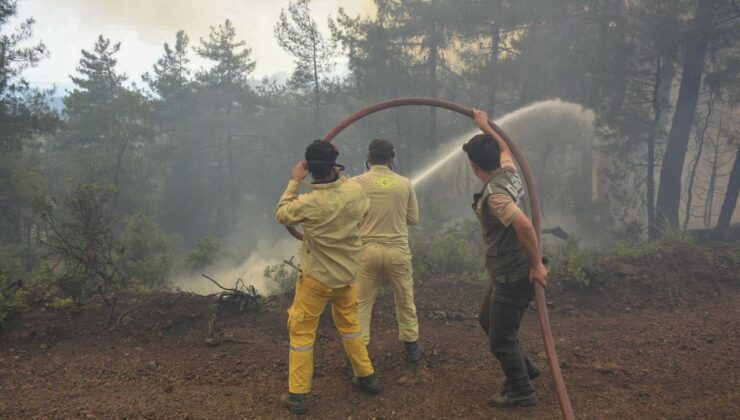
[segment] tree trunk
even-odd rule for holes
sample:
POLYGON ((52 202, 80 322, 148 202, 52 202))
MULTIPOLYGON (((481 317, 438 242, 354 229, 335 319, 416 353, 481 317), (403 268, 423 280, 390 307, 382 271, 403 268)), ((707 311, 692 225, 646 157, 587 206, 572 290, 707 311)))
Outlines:
POLYGON ((723 230, 728 228, 738 200, 738 194, 740 191, 740 144, 737 149, 734 163, 730 175, 723 204, 721 208, 717 224, 715 228, 717 230, 723 230))
POLYGON ((718 166, 719 152, 719 148, 717 145, 714 149, 714 153, 707 191, 705 205, 704 224, 707 229, 711 224, 714 202, 714 198, 716 191, 716 181, 718 166))
POLYGON ((657 223, 663 227, 671 226, 678 227, 678 211, 680 202, 682 170, 684 166, 688 144, 699 94, 710 32, 704 25, 697 25, 697 29, 688 47, 683 68, 683 72, 679 94, 660 174, 660 182, 657 200, 656 217, 657 223))
MULTIPOLYGON (((232 233, 238 224, 238 194, 236 186, 236 180, 234 156, 235 151, 233 149, 233 135, 231 127, 228 127, 226 131, 227 161, 227 178, 226 180, 228 189, 229 201, 229 227, 232 233)), ((229 109, 229 114, 231 113, 229 109)))
POLYGON ((648 142, 647 183, 647 194, 646 198, 647 208, 648 239, 653 240, 658 236, 655 222, 655 169, 656 145, 661 137, 668 120, 670 104, 672 83, 675 73, 675 68, 674 64, 676 52, 676 45, 674 44, 656 56, 656 72, 652 103, 654 116, 649 135, 648 142))
MULTIPOLYGON (((430 97, 435 98, 438 96, 437 76, 438 54, 438 46, 436 40, 433 40, 429 52, 428 66, 430 81, 430 97)), ((429 138, 435 145, 437 142, 437 107, 429 107, 429 138)), ((436 37, 436 33, 435 33, 430 36, 436 37)), ((435 27, 435 32, 437 28, 435 27)))
POLYGON ((717 127, 717 134, 713 146, 714 152, 711 166, 711 170, 709 184, 705 201, 704 214, 704 228, 709 229, 712 224, 714 197, 716 190, 716 178, 719 166, 720 140, 722 133, 724 117, 724 112, 720 112, 719 121, 717 127))
POLYGON ((312 55, 314 90, 314 124, 317 129, 319 129, 320 113, 320 84, 318 68, 317 43, 315 34, 312 30, 311 40, 312 38, 312 55))
POLYGON ((683 230, 686 231, 691 217, 691 209, 693 198, 693 188, 695 181, 697 169, 700 161, 705 139, 706 133, 709 125, 714 103, 715 90, 711 88, 707 108, 707 113, 705 117, 704 123, 699 134, 696 154, 688 180, 686 203, 684 220, 683 225, 683 230))
POLYGON ((486 81, 486 86, 488 87, 487 104, 487 109, 488 115, 492 118, 494 118, 495 114, 496 97, 498 80, 498 64, 500 37, 500 8, 499 6, 500 2, 496 2, 494 5, 494 11, 495 15, 490 27, 491 31, 491 48, 489 60, 489 70, 488 74, 490 79, 486 81))
POLYGON ((113 177, 113 181, 114 191, 112 204, 114 209, 118 211, 122 210, 118 208, 118 200, 120 192, 120 174, 124 155, 127 148, 130 142, 128 134, 124 132, 124 143, 121 148, 118 152, 113 177))

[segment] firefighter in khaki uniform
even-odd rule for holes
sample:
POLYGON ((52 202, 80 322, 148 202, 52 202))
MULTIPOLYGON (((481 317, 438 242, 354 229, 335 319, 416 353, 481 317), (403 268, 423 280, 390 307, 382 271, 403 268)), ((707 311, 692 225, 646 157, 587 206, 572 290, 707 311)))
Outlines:
POLYGON ((281 401, 288 410, 298 415, 307 412, 306 395, 311 389, 313 373, 313 350, 320 316, 327 303, 331 303, 333 319, 351 363, 356 383, 360 389, 370 394, 377 394, 380 389, 362 337, 357 317, 357 302, 354 281, 358 270, 362 246, 359 231, 359 223, 368 208, 368 200, 364 191, 357 183, 339 175, 343 167, 335 163, 338 153, 331 143, 317 140, 307 147, 304 161, 299 162, 293 169, 292 178, 280 199, 276 212, 276 221, 287 226, 303 225, 304 234, 300 264, 301 274, 296 286, 294 302, 288 311, 288 327, 290 340, 289 363, 289 393, 282 396, 281 401), (298 187, 309 172, 313 177, 312 192, 298 196, 298 187))
POLYGON ((394 293, 395 309, 400 340, 404 342, 406 356, 409 361, 416 362, 421 359, 422 351, 417 341, 419 336, 419 326, 413 296, 413 282, 411 256, 408 240, 408 225, 418 224, 419 210, 414 188, 408 179, 391 171, 395 154, 393 145, 388 140, 376 139, 369 144, 368 163, 369 171, 354 178, 364 189, 370 200, 370 208, 362 222, 360 230, 363 242, 363 250, 360 270, 357 277, 359 318, 365 344, 369 344, 372 309, 384 278, 389 280, 394 293))

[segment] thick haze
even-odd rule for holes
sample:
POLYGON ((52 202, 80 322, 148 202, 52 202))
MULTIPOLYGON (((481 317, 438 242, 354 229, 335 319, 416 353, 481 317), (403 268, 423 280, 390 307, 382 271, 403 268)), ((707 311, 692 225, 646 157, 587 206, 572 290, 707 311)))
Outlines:
MULTIPOLYGON (((244 39, 252 49, 253 57, 258 63, 253 77, 274 76, 280 78, 288 77, 294 68, 292 58, 280 49, 273 35, 273 27, 277 21, 281 9, 287 6, 287 1, 237 0, 20 0, 18 18, 23 19, 31 16, 36 20, 33 39, 44 41, 51 55, 24 75, 34 85, 46 88, 55 84, 61 93, 72 84, 68 76, 73 73, 80 58, 82 49, 91 49, 98 35, 102 34, 115 42, 122 41, 122 49, 118 56, 120 69, 134 81, 139 82, 141 74, 148 71, 162 53, 164 42, 174 43, 176 30, 184 29, 190 37, 192 46, 196 45, 201 37, 207 36, 210 26, 221 24, 227 18, 233 21, 240 39, 244 39)), ((314 0, 311 5, 314 17, 326 32, 327 15, 335 15, 338 7, 343 7, 350 15, 374 13, 374 5, 368 0, 314 0)), ((193 62, 198 68, 204 63, 192 55, 193 62)))

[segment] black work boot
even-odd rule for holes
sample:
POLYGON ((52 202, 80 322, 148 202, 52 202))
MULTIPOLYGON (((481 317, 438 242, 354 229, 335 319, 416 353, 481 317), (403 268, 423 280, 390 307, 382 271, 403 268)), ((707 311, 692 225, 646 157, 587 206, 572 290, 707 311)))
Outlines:
MULTIPOLYGON (((525 377, 510 379, 504 382, 504 390, 497 396, 489 401, 489 405, 496 407, 523 407, 532 406, 537 403, 537 399, 536 394, 531 385, 529 377, 525 377)), ((531 366, 527 363, 527 367, 531 366)))
POLYGON ((423 351, 422 347, 418 344, 418 340, 413 342, 404 342, 405 352, 406 359, 411 362, 415 363, 420 361, 422 357, 422 353, 423 351))
MULTIPOLYGON (((534 362, 530 361, 530 359, 525 357, 525 362, 528 376, 530 380, 535 380, 541 376, 541 370, 534 362)), ((505 378, 502 385, 505 391, 508 386, 508 380, 505 378)))
POLYGON ((294 414, 304 414, 307 412, 306 395, 304 394, 286 393, 281 396, 281 402, 284 407, 294 414))
POLYGON ((365 377, 355 377, 353 381, 357 387, 364 392, 371 395, 377 395, 381 389, 376 375, 374 373, 370 375, 365 377))
POLYGON ((541 375, 541 371, 539 367, 527 357, 525 355, 525 362, 529 379, 532 380, 539 378, 541 375))

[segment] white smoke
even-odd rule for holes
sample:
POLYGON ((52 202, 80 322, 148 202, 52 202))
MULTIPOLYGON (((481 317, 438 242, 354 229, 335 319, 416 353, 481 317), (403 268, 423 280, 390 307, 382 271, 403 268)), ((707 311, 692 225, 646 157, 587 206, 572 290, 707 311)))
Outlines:
MULTIPOLYGON (((202 270, 203 273, 219 282, 223 287, 232 288, 238 279, 242 279, 247 286, 252 285, 261 295, 271 295, 277 286, 263 276, 265 268, 274 265, 279 264, 297 254, 301 243, 291 238, 285 238, 277 241, 261 239, 256 248, 242 263, 236 264, 225 261, 220 261, 202 270)), ((173 281, 173 286, 183 291, 206 295, 223 291, 199 273, 181 276, 173 281)))

